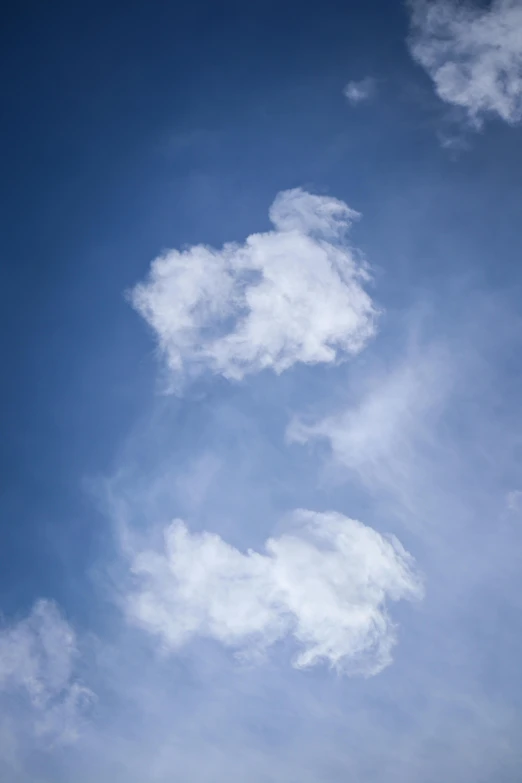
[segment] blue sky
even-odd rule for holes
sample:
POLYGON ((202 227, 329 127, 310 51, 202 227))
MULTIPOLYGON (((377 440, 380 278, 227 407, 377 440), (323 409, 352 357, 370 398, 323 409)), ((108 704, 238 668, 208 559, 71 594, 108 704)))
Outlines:
POLYGON ((0 777, 10 783, 225 781, 468 783, 515 783, 521 776, 521 586, 522 505, 520 399, 520 124, 522 120, 522 2, 515 0, 462 4, 441 1, 296 3, 147 3, 29 6, 11 11, 3 26, 2 55, 6 82, 2 192, 2 467, 0 573, 0 777))

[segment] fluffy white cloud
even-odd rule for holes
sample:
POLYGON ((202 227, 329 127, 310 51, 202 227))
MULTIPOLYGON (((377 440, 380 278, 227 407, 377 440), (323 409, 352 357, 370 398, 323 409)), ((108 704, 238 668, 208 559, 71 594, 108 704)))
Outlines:
POLYGON ((51 741, 69 741, 75 737, 78 717, 83 708, 92 698, 92 693, 73 678, 74 659, 77 653, 75 635, 54 604, 40 599, 34 606, 29 616, 10 626, 0 629, 0 705, 5 697, 9 697, 11 706, 13 697, 20 699, 20 714, 24 715, 24 732, 28 730, 30 724, 30 731, 51 741))
POLYGON ((410 48, 413 58, 424 67, 433 80, 438 94, 444 101, 463 108, 473 123, 479 127, 486 113, 496 114, 509 123, 518 123, 522 118, 522 0, 494 0, 486 6, 447 0, 410 0, 412 15, 412 34, 410 38, 410 48))
POLYGON ((376 312, 371 299, 363 287, 368 277, 365 265, 346 243, 346 232, 357 214, 340 200, 295 189, 279 193, 269 210, 274 231, 249 236, 243 244, 227 244, 220 250, 198 245, 182 251, 172 250, 153 261, 147 281, 137 285, 131 293, 132 304, 153 328, 170 371, 178 378, 183 372, 196 373, 206 368, 229 379, 242 379, 245 375, 269 368, 279 374, 298 362, 313 364, 335 362, 361 350, 374 333, 376 312))
POLYGON ((164 551, 145 551, 136 557, 132 567, 139 587, 128 599, 129 617, 146 630, 159 636, 168 649, 178 649, 198 635, 212 638, 244 655, 257 654, 288 635, 292 636, 300 649, 294 661, 296 667, 308 667, 324 661, 346 673, 374 674, 390 663, 396 633, 386 611, 386 602, 422 597, 422 587, 411 558, 394 537, 385 537, 361 523, 334 512, 322 513, 300 510, 292 515, 291 532, 266 541, 266 553, 240 552, 216 535, 208 533, 191 534, 182 521, 175 521, 165 531, 164 551))
POLYGON ((345 87, 343 92, 350 104, 354 106, 367 101, 374 97, 376 89, 375 80, 369 76, 359 81, 350 81, 345 87))

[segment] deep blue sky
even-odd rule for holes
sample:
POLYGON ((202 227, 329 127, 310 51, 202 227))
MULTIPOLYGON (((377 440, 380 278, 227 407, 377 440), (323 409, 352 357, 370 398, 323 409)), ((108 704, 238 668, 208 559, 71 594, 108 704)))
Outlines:
MULTIPOLYGON (((184 398, 158 402, 161 375, 152 336, 124 294, 146 275, 151 261, 162 249, 205 243, 215 246, 269 229, 268 208, 279 191, 297 187, 341 199, 363 214, 349 237, 373 265, 372 296, 385 313, 374 360, 391 369, 422 312, 422 330, 462 351, 461 366, 469 360, 464 346, 479 345, 482 352, 470 372, 474 376, 443 424, 462 450, 449 448, 467 494, 454 507, 496 509, 505 492, 518 489, 522 436, 518 436, 520 256, 522 161, 519 130, 493 119, 480 134, 458 127, 466 148, 450 150, 440 144, 440 134, 453 130, 454 115, 434 94, 432 82, 407 52, 408 14, 399 0, 232 2, 25 3, 4 13, 0 42, 4 87, 3 94, 0 258, 2 382, 0 389, 0 612, 7 618, 24 616, 41 595, 56 601, 79 630, 99 630, 115 610, 111 596, 100 598, 109 578, 98 573, 115 555, 114 531, 98 495, 101 477, 111 476, 129 442, 133 470, 156 470, 154 451, 166 453, 182 474, 207 450, 241 468, 247 437, 255 444, 256 460, 241 474, 251 494, 236 497, 233 479, 227 476, 205 510, 190 496, 177 501, 198 529, 215 526, 235 545, 261 547, 279 510, 320 501, 337 505, 352 499, 363 512, 369 502, 362 489, 327 483, 310 452, 283 449, 284 429, 292 415, 326 392, 340 400, 348 383, 342 369, 324 377, 302 368, 240 387, 221 379, 192 386, 184 398), (376 79, 377 99, 353 109, 342 94, 347 80, 376 79), (269 491, 254 482, 259 463, 270 467, 269 491), (251 529, 233 525, 252 506, 251 529), (501 432, 513 435, 503 452, 501 432), (497 368, 484 379, 480 367, 497 368), (510 310, 502 325, 497 313, 510 310)), ((488 667, 511 667, 521 642, 516 638, 511 656, 480 660, 489 687, 503 691, 505 680, 490 682, 488 667)), ((404 524, 399 537, 419 558, 430 545, 404 524)), ((474 594, 470 638, 479 633, 481 598, 474 594)), ((447 510, 447 500, 429 496, 426 516, 447 510)), ((500 576, 490 601, 501 612, 503 597, 500 576)), ((379 527, 384 499, 371 522, 379 527)), ((514 607, 503 607, 510 624, 514 607)), ((456 539, 451 558, 463 544, 456 539)))
MULTIPOLYGON (((302 3, 154 3, 118 4, 27 4, 9 12, 2 31, 4 94, 2 205, 2 327, 5 382, 2 386, 2 584, 5 591, 4 611, 32 602, 37 594, 61 591, 65 553, 49 551, 49 528, 63 530, 62 545, 73 562, 67 578, 77 579, 98 533, 96 513, 84 505, 79 477, 106 469, 118 442, 154 385, 150 364, 151 347, 141 325, 121 294, 141 277, 151 257, 164 247, 197 241, 221 243, 265 226, 267 206, 278 189, 308 183, 333 190, 342 182, 342 194, 364 196, 365 184, 350 152, 366 140, 347 138, 348 114, 340 93, 346 79, 378 68, 388 76, 409 65, 403 45, 406 17, 386 3, 351 4, 331 2, 303 7, 302 3), (76 548, 77 535, 85 546, 76 548)), ((374 152, 386 170, 394 167, 396 154, 373 126, 374 152)), ((393 135, 394 117, 388 106, 383 113, 393 135)), ((364 118, 357 133, 368 131, 364 118)))
MULTIPOLYGON (((404 297, 404 282, 426 285, 448 264, 445 234, 457 235, 459 262, 473 254, 473 243, 495 255, 499 242, 510 247, 511 218, 522 209, 511 197, 521 184, 516 166, 499 167, 499 158, 511 156, 518 141, 501 127, 494 130, 501 142, 479 139, 471 156, 455 161, 438 148, 434 134, 435 100, 428 91, 427 79, 411 62, 406 51, 407 15, 399 2, 329 2, 321 3, 179 3, 27 4, 9 12, 2 31, 4 94, 2 205, 2 325, 5 382, 2 386, 2 576, 7 609, 31 602, 37 593, 61 590, 65 553, 40 551, 49 549, 48 530, 63 526, 62 545, 70 558, 69 536, 80 536, 85 546, 73 550, 72 580, 95 546, 99 519, 83 502, 79 477, 107 469, 116 446, 154 386, 150 342, 121 294, 142 275, 150 260, 161 248, 202 241, 217 244, 266 227, 266 207, 280 188, 302 185, 337 194, 365 215, 357 239, 374 264, 394 264, 385 281, 394 296, 404 297), (346 80, 370 74, 383 81, 380 105, 351 114, 340 94, 346 80), (485 194, 476 194, 478 183, 495 180, 485 194), (474 226, 473 239, 467 238, 466 223, 474 226), (26 576, 13 580, 13 570, 26 576)), ((480 272, 510 283, 509 258, 480 272)))

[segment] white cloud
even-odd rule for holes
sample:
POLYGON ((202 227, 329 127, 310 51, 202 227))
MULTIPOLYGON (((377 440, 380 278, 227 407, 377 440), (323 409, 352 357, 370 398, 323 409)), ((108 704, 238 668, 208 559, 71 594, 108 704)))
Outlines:
POLYGON ((51 742, 68 742, 75 738, 79 715, 88 702, 92 699, 92 693, 73 678, 74 660, 77 654, 75 635, 54 604, 41 599, 34 606, 29 616, 10 626, 0 629, 0 705, 4 698, 21 698, 21 712, 27 716, 24 720, 24 731, 31 731, 51 742))
POLYGON ((336 462, 354 472, 360 480, 372 488, 378 485, 399 494, 410 487, 419 461, 420 445, 427 446, 432 432, 430 424, 441 410, 452 380, 451 364, 443 351, 425 348, 422 354, 415 352, 390 371, 377 374, 356 403, 348 405, 345 409, 317 421, 307 422, 296 418, 287 428, 287 440, 303 444, 311 441, 326 440, 336 462))
POLYGON ((355 106, 361 103, 368 101, 375 96, 376 87, 375 80, 371 77, 367 77, 359 81, 352 81, 348 82, 343 91, 345 96, 351 105, 355 106))
POLYGON ((211 533, 191 534, 182 521, 175 521, 165 531, 164 551, 144 551, 135 558, 133 569, 139 588, 128 598, 128 612, 132 621, 161 638, 167 649, 176 650, 198 636, 212 638, 244 655, 259 653, 290 634, 300 648, 293 665, 304 668, 324 661, 344 672, 372 675, 390 663, 396 633, 386 611, 387 601, 421 598, 422 588, 411 558, 394 537, 385 537, 361 523, 334 512, 322 513, 300 510, 292 515, 291 532, 266 541, 266 554, 250 551, 245 554, 229 545, 218 536, 211 533))
POLYGON ((522 0, 494 0, 486 7, 449 0, 410 0, 412 15, 412 32, 409 43, 412 57, 423 66, 433 80, 437 93, 442 100, 464 109, 474 125, 480 126, 486 114, 495 114, 510 124, 518 123, 522 118, 522 0))
POLYGON ((346 232, 357 214, 340 200, 295 189, 279 193, 269 210, 274 231, 249 236, 243 244, 226 244, 220 251, 200 244, 182 251, 170 250, 153 262, 148 279, 134 288, 131 295, 132 304, 154 330, 162 353, 176 382, 184 372, 194 374, 206 368, 227 378, 239 380, 249 374, 269 368, 279 374, 298 362, 310 364, 336 362, 360 351, 375 332, 376 309, 363 287, 368 278, 365 265, 346 243, 346 232))

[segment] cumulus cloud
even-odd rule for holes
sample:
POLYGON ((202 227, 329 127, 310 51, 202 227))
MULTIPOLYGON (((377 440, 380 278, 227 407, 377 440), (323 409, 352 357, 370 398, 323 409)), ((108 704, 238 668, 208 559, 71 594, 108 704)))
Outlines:
POLYGON ((153 261, 148 278, 133 289, 130 300, 154 331, 161 351, 174 378, 208 369, 227 378, 238 380, 267 368, 280 373, 298 363, 315 364, 339 361, 359 352, 375 332, 376 309, 364 287, 368 274, 366 266, 346 242, 347 231, 357 214, 344 203, 334 198, 309 194, 299 188, 279 193, 270 209, 270 218, 275 230, 249 236, 243 244, 228 243, 219 250, 198 244, 183 251, 171 250, 153 261))
POLYGON ((92 693, 73 678, 74 660, 77 654, 75 634, 53 603, 41 599, 34 606, 29 616, 12 625, 0 629, 0 705, 8 698, 12 707, 14 699, 20 701, 20 714, 24 715, 24 732, 30 727, 30 731, 50 742, 68 742, 75 738, 79 714, 92 698, 92 693))
POLYGON ((486 6, 449 0, 410 0, 409 4, 412 12, 412 32, 409 43, 412 56, 427 72, 434 81, 436 92, 442 100, 464 109, 472 123, 479 127, 487 114, 495 114, 512 125, 522 120, 522 0, 494 0, 486 6))
POLYGON ((375 96, 376 86, 375 80, 371 77, 367 77, 359 81, 352 81, 348 82, 343 91, 345 96, 351 105, 355 106, 361 103, 368 101, 375 96))
POLYGON ((146 551, 137 555, 133 565, 138 587, 127 600, 130 619, 161 639, 167 649, 177 650, 197 636, 212 638, 244 655, 258 654, 274 643, 290 635, 299 648, 293 664, 299 668, 324 662, 346 673, 370 675, 377 673, 390 663, 396 632, 386 610, 387 601, 421 598, 422 588, 411 557, 394 537, 386 537, 361 523, 334 512, 320 513, 299 509, 292 515, 290 532, 266 541, 266 553, 251 551, 241 552, 212 533, 191 534, 183 522, 175 521, 165 530, 163 551, 146 551))

